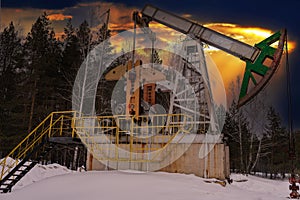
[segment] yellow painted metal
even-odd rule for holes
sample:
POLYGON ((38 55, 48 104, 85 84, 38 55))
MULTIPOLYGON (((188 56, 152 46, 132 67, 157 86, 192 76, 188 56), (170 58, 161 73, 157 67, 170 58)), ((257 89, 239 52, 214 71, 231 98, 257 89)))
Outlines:
POLYGON ((3 166, 0 175, 0 180, 2 180, 7 173, 18 164, 20 160, 24 159, 33 149, 35 146, 40 144, 45 139, 55 136, 61 136, 63 133, 71 136, 72 129, 69 125, 75 113, 74 111, 64 111, 60 112, 53 112, 46 117, 37 127, 33 130, 0 162, 0 166, 3 166), (8 158, 13 158, 13 160, 8 158))
POLYGON ((137 121, 132 115, 130 119, 125 115, 108 116, 94 117, 83 117, 76 119, 76 131, 82 142, 91 147, 92 147, 90 151, 96 159, 103 161, 130 162, 156 162, 161 153, 171 144, 175 144, 180 143, 185 136, 190 133, 192 128, 193 128, 192 117, 182 114, 163 114, 159 115, 150 115, 138 116, 137 121), (135 158, 136 153, 146 153, 150 151, 154 155, 151 159, 145 158, 143 159, 135 158), (99 122, 90 127, 85 125, 84 121, 91 121, 94 120, 99 122), (158 123, 169 117, 170 119, 170 123, 158 123), (93 128, 93 130, 98 130, 92 134, 87 132, 88 128, 93 128), (120 153, 121 151, 127 151, 127 157, 122 157, 120 153), (152 124, 146 121, 150 118, 152 119, 152 124), (139 124, 135 121, 143 122, 139 124), (172 140, 176 137, 176 141, 172 140))
POLYGON ((126 67, 127 69, 126 65, 120 65, 111 70, 105 75, 105 79, 109 81, 118 80, 120 80, 124 75, 126 72, 126 67))
POLYGON ((134 117, 137 119, 140 113, 140 87, 141 81, 140 77, 141 75, 139 66, 142 64, 142 60, 138 60, 133 64, 130 60, 127 64, 127 68, 129 72, 126 77, 127 81, 126 88, 126 116, 135 115, 134 117))
MULTIPOLYGON (((140 80, 145 80, 144 84, 145 83, 154 83, 158 81, 161 81, 166 80, 166 77, 164 73, 157 70, 153 68, 149 68, 144 67, 140 68, 141 71, 140 80)), ((125 65, 120 65, 110 70, 105 76, 105 80, 110 81, 117 81, 121 79, 126 73, 126 72, 132 68, 128 69, 128 63, 132 62, 130 61, 125 65)))
POLYGON ((166 149, 168 145, 180 142, 185 135, 190 133, 193 126, 192 117, 182 114, 176 114, 146 115, 140 116, 136 119, 132 116, 121 115, 113 116, 82 116, 74 111, 64 111, 60 112, 53 112, 49 115, 32 131, 0 162, 1 169, 0 180, 13 168, 33 150, 35 146, 40 144, 45 140, 51 137, 67 136, 72 137, 76 136, 80 138, 83 144, 85 144, 96 159, 109 161, 128 162, 157 162, 156 158, 166 149), (143 152, 156 152, 152 159, 143 159, 134 157, 134 153, 140 153, 143 152), (119 151, 125 151, 129 152, 130 157, 122 157, 119 151), (170 119, 170 123, 161 123, 168 118, 170 119), (89 125, 85 122, 94 122, 89 125), (175 142, 172 140, 177 137, 175 142), (140 122, 136 124, 136 120, 140 122))

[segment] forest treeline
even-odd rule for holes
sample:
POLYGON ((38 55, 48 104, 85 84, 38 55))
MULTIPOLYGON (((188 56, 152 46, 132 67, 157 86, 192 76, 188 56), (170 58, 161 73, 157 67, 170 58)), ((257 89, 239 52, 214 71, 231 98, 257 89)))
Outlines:
POLYGON ((300 131, 293 131, 291 127, 287 127, 284 123, 280 115, 273 106, 269 104, 267 100, 268 96, 268 90, 261 91, 250 103, 241 107, 238 106, 237 101, 238 97, 236 95, 240 88, 241 78, 237 77, 236 81, 230 84, 228 93, 233 99, 231 104, 226 112, 225 121, 222 132, 224 136, 223 141, 229 146, 230 156, 230 167, 233 173, 234 172, 249 174, 258 174, 265 177, 274 178, 285 178, 287 173, 291 173, 293 169, 299 174, 300 164, 299 155, 300 151, 298 138, 300 137, 300 131), (289 134, 291 129, 294 134, 289 134))
POLYGON ((66 24, 62 38, 58 39, 45 12, 34 22, 29 33, 25 37, 21 35, 12 22, 0 32, 0 127, 0 155, 4 156, 15 146, 35 127, 47 116, 54 111, 72 110, 72 106, 71 99, 73 83, 76 77, 78 69, 90 50, 106 38, 110 36, 110 31, 105 23, 97 30, 92 32, 91 28, 86 20, 81 23, 76 29, 70 19, 66 24))

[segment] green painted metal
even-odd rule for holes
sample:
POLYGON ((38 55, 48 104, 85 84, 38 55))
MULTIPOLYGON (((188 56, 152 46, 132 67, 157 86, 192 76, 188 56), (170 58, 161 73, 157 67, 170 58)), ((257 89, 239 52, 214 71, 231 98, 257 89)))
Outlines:
POLYGON ((254 46, 262 50, 256 59, 252 64, 252 62, 247 60, 246 63, 246 67, 241 87, 240 94, 239 98, 242 99, 241 98, 245 97, 248 91, 249 84, 250 80, 250 78, 254 85, 258 85, 257 81, 253 75, 253 73, 257 74, 263 77, 267 72, 270 69, 262 63, 264 62, 266 58, 274 59, 274 56, 276 49, 270 46, 271 45, 275 42, 280 40, 281 32, 279 31, 254 46))

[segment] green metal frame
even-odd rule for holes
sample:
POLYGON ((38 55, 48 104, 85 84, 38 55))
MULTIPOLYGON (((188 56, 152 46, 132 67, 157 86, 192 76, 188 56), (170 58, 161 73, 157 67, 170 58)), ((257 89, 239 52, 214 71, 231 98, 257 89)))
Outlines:
POLYGON ((256 59, 253 63, 250 61, 246 61, 246 67, 241 87, 239 99, 240 99, 244 98, 247 94, 250 80, 250 78, 256 88, 259 84, 255 78, 252 73, 258 74, 259 75, 263 77, 267 74, 268 70, 270 70, 270 67, 264 65, 263 63, 267 57, 274 61, 274 59, 275 53, 277 49, 273 47, 269 46, 271 45, 275 42, 280 40, 282 34, 280 30, 274 34, 259 43, 254 46, 258 48, 262 51, 260 53, 256 59))

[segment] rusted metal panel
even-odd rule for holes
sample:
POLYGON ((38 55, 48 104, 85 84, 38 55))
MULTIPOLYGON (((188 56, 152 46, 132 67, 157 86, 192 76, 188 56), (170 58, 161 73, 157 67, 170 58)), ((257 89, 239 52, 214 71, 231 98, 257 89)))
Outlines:
POLYGON ((144 84, 143 91, 143 99, 151 105, 154 105, 155 103, 155 88, 156 84, 154 83, 147 83, 149 84, 144 84))

